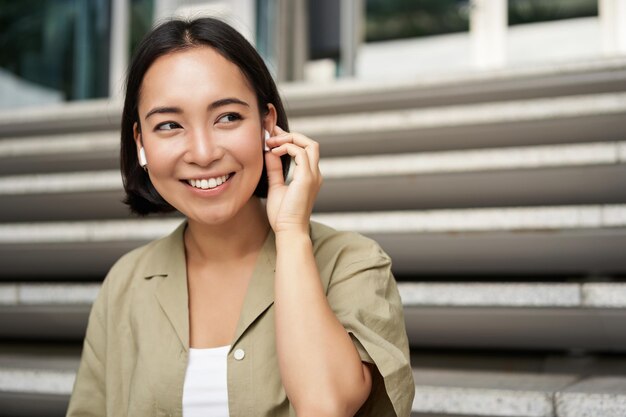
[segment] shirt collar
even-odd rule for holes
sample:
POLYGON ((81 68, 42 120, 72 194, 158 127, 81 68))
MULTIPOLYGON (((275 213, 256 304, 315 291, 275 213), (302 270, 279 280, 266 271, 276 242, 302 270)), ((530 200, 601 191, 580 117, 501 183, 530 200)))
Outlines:
MULTIPOLYGON (((187 225, 186 219, 169 235, 154 242, 147 258, 142 274, 145 279, 163 277, 156 290, 156 297, 169 321, 174 328, 184 348, 189 350, 189 322, 188 293, 185 250, 184 245, 184 231, 187 225)), ((231 349, 243 335, 248 328, 274 302, 274 281, 276 254, 275 237, 274 232, 270 229, 257 259, 248 287, 236 329, 234 338, 231 343, 231 349)))

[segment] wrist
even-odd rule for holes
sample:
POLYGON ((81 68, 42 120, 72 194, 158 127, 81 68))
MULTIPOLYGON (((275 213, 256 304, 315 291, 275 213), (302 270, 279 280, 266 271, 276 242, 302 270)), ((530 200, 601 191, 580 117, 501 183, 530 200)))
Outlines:
POLYGON ((306 231, 300 230, 286 230, 275 232, 276 240, 276 244, 279 245, 285 244, 288 245, 294 245, 298 243, 305 243, 310 244, 311 242, 310 236, 307 229, 306 231))

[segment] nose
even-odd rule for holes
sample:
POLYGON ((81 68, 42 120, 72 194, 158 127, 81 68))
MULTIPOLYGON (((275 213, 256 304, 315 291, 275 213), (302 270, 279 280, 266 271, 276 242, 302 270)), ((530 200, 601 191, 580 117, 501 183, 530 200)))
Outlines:
POLYGON ((198 166, 206 167, 210 166, 213 162, 222 158, 225 150, 217 143, 216 138, 204 129, 195 129, 188 137, 186 151, 183 159, 186 163, 200 165, 198 166))

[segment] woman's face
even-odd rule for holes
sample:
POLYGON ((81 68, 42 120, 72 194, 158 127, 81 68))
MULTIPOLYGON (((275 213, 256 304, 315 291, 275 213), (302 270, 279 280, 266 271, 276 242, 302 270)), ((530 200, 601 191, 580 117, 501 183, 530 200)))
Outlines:
POLYGON ((150 179, 155 188, 166 201, 189 218, 204 224, 220 224, 231 219, 250 201, 261 175, 263 166, 263 128, 272 131, 276 118, 275 108, 270 104, 268 114, 261 120, 255 93, 238 67, 210 47, 196 47, 162 56, 153 63, 144 76, 139 99, 139 113, 141 124, 141 135, 135 134, 138 152, 142 145, 145 151, 150 179))

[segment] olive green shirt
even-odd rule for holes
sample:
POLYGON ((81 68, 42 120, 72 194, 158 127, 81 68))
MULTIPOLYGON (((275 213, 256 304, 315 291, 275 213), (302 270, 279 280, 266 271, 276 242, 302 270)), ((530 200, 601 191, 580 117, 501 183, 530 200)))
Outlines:
MULTIPOLYGON (((66 416, 108 416, 113 417, 182 416, 182 397, 189 350, 189 318, 185 252, 183 238, 186 220, 170 235, 129 252, 117 261, 107 275, 91 310, 80 364, 66 416)), ((371 394, 356 416, 409 416, 414 393, 414 387, 401 301, 391 270, 391 261, 375 242, 356 233, 340 232, 313 222, 310 229, 317 266, 329 305, 352 338, 363 362, 375 364, 371 394)), ((296 416, 281 382, 275 341, 273 300, 276 251, 274 233, 270 231, 258 258, 247 291, 227 360, 228 405, 230 417, 274 416, 279 417, 296 416)))

